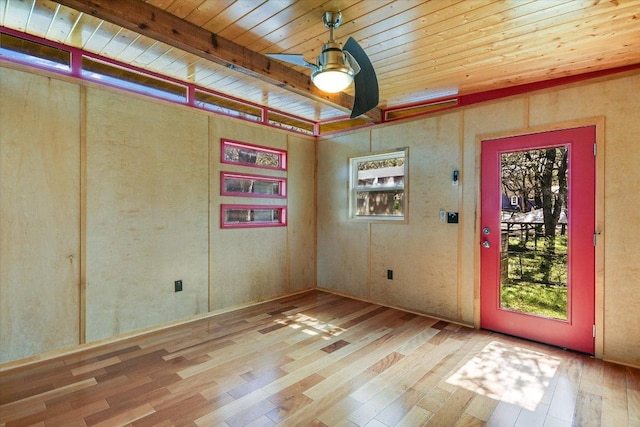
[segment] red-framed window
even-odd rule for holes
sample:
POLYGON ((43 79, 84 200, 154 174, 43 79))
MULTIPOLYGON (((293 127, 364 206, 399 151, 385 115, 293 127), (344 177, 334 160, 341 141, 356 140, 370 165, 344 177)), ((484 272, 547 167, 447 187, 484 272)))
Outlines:
POLYGON ((221 163, 230 164, 235 164, 259 168, 282 170, 287 170, 287 154, 286 150, 280 150, 231 140, 222 138, 221 141, 221 163))
POLYGON ((267 198, 286 198, 287 193, 287 179, 283 178, 250 174, 241 174, 222 171, 220 175, 220 194, 224 196, 256 197, 267 198))
POLYGON ((220 219, 220 224, 221 228, 246 228, 269 227, 277 227, 286 226, 287 223, 286 206, 259 205, 241 204, 221 204, 220 219))

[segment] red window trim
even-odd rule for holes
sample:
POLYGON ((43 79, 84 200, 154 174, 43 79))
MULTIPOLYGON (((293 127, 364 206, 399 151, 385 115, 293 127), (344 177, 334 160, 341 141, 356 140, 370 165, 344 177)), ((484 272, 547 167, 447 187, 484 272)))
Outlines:
POLYGON ((283 227, 287 225, 287 207, 280 205, 265 205, 243 204, 220 204, 220 228, 224 229, 235 228, 254 228, 277 227, 283 227), (225 223, 225 211, 230 209, 274 209, 280 211, 280 222, 257 222, 235 223, 225 223))
POLYGON ((287 196, 287 178, 275 177, 262 175, 252 174, 235 173, 222 171, 220 174, 220 194, 223 196, 227 196, 259 198, 270 198, 285 199, 287 196), (277 194, 269 194, 249 193, 229 191, 225 190, 224 182, 225 178, 250 179, 271 182, 280 182, 280 192, 277 194))

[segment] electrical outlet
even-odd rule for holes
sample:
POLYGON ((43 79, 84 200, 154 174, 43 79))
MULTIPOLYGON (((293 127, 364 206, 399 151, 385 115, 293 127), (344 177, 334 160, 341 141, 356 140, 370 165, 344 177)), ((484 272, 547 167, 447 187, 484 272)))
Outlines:
POLYGON ((182 290, 182 280, 176 280, 174 283, 175 292, 181 292, 182 290))
POLYGON ((387 279, 392 280, 393 280, 393 270, 387 270, 387 279))

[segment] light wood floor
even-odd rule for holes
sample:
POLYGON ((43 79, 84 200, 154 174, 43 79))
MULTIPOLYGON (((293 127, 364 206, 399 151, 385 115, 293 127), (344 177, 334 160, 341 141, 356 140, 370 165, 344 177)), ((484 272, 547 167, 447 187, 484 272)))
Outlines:
POLYGON ((486 425, 515 426, 640 426, 640 371, 560 350, 499 335, 317 291, 313 291, 183 325, 171 329, 0 374, 0 425, 79 426, 149 426, 153 425, 244 426, 298 425, 303 426, 465 426, 486 425))

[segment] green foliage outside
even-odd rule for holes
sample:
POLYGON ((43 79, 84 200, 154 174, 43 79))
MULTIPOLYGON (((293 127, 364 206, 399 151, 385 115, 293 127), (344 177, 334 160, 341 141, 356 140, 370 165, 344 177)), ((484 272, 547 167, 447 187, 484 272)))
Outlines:
POLYGON ((503 285, 501 293, 501 304, 502 308, 548 317, 565 320, 567 319, 566 311, 567 303, 567 290, 566 286, 546 286, 533 283, 522 282, 503 285))
POLYGON ((405 161, 404 157, 394 158, 388 159, 367 161, 358 163, 358 171, 370 170, 373 169, 379 169, 388 167, 392 167, 403 166, 405 161))
POLYGON ((557 319, 567 320, 567 235, 562 235, 555 238, 555 250, 553 254, 546 252, 544 239, 539 239, 536 248, 534 239, 523 242, 516 238, 511 238, 509 242, 508 271, 508 277, 503 281, 501 289, 501 307, 504 308, 557 319), (545 262, 550 263, 550 270, 547 281, 546 274, 542 272, 542 266, 545 262))

